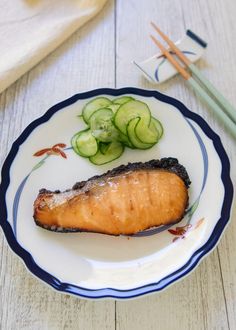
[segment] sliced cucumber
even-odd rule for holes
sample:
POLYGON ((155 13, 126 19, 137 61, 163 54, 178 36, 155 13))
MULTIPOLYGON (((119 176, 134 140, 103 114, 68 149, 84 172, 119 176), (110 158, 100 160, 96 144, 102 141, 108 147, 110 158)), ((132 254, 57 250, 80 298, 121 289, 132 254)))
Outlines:
POLYGON ((71 143, 73 148, 76 153, 84 157, 90 157, 96 154, 98 150, 98 145, 96 140, 91 133, 92 132, 88 129, 75 134, 72 138, 71 143))
POLYGON ((113 125, 112 121, 113 115, 114 115, 112 110, 107 108, 103 108, 96 111, 95 111, 89 119, 89 123, 92 133, 93 136, 97 139, 102 142, 108 142, 117 141, 119 136, 119 133, 115 126, 113 125))
POLYGON ((91 129, 96 128, 101 125, 102 125, 108 121, 110 122, 113 116, 114 115, 112 110, 108 108, 103 108, 96 110, 90 117, 88 123, 91 129))
POLYGON ((150 126, 152 125, 156 125, 155 126, 158 132, 158 139, 160 139, 163 135, 164 130, 162 125, 160 121, 153 117, 152 117, 151 121, 150 126))
POLYGON ((112 113, 117 113, 115 112, 119 109, 120 105, 118 104, 112 104, 107 107, 108 108, 110 109, 114 112, 112 113))
POLYGON ((108 98, 104 97, 100 97, 92 100, 85 105, 82 111, 83 118, 86 123, 88 123, 88 121, 91 115, 97 110, 101 108, 107 107, 108 106, 112 103, 108 98))
POLYGON ((141 142, 150 144, 154 144, 158 141, 159 137, 159 135, 155 125, 151 123, 148 127, 148 125, 146 125, 145 121, 141 118, 135 128, 135 132, 137 137, 141 142))
POLYGON ((122 105, 123 104, 128 102, 132 100, 134 100, 134 98, 127 96, 122 96, 124 97, 120 97, 113 100, 113 103, 116 104, 122 105))
POLYGON ((110 162, 120 157, 124 150, 124 146, 121 143, 117 142, 111 142, 108 146, 108 147, 104 154, 99 150, 98 151, 95 155, 89 158, 92 163, 96 165, 102 165, 110 162))
POLYGON ((114 123, 117 128, 124 134, 126 134, 127 128, 127 126, 130 120, 139 117, 141 118, 139 125, 142 121, 142 125, 148 127, 150 123, 151 118, 151 114, 149 109, 147 105, 144 103, 140 101, 134 100, 132 100, 120 106, 114 117, 114 123))
POLYGON ((105 155, 109 146, 109 144, 105 143, 100 143, 99 145, 99 149, 103 155, 105 155))
POLYGON ((77 145, 76 140, 77 142, 77 139, 81 132, 79 132, 75 134, 74 135, 71 139, 71 145, 73 149, 76 153, 80 155, 77 145))
POLYGON ((127 127, 127 132, 129 139, 134 146, 139 149, 147 149, 151 148, 154 144, 149 144, 141 142, 137 137, 135 132, 136 128, 136 127, 141 119, 138 117, 139 118, 135 118, 130 121, 127 127))
POLYGON ((163 128, 161 123, 156 118, 152 117, 148 106, 146 103, 136 100, 130 96, 124 96, 116 98, 112 101, 105 97, 99 97, 90 101, 84 106, 81 117, 90 127, 75 134, 71 140, 71 144, 74 151, 81 156, 88 157, 91 162, 96 165, 100 165, 108 163, 120 157, 124 150, 125 146, 134 149, 146 149, 150 148, 159 141, 163 134, 163 128))
POLYGON ((131 142, 128 136, 120 132, 119 133, 119 141, 128 147, 132 149, 133 149, 135 148, 133 144, 131 142))

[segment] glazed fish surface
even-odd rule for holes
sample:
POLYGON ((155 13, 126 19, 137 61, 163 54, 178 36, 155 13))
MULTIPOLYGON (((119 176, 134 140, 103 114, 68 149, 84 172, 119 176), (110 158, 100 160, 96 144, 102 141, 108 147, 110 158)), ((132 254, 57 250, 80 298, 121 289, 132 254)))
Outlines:
POLYGON ((188 188, 191 183, 187 172, 183 166, 179 164, 177 159, 173 158, 164 158, 160 160, 153 160, 146 162, 130 163, 127 165, 122 165, 102 175, 93 177, 86 181, 80 182, 75 184, 72 189, 63 192, 57 191, 53 192, 45 189, 41 189, 34 203, 34 219, 37 225, 49 230, 61 232, 74 232, 81 231, 101 233, 113 235, 131 235, 149 228, 179 222, 183 217, 188 204, 188 188))

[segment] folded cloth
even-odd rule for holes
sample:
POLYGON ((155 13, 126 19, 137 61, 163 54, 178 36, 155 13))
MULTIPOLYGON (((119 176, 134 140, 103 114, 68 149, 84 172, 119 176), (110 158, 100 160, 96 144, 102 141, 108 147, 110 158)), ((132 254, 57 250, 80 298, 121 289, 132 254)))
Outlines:
POLYGON ((0 93, 41 60, 52 51, 81 26, 100 11, 107 0, 0 0, 0 43, 1 47, 0 56, 0 93))

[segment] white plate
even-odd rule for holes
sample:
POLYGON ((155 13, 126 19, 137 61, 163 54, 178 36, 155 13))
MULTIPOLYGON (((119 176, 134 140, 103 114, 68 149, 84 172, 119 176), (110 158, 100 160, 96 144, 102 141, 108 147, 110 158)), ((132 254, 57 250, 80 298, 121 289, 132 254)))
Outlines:
MULTIPOLYGON (((134 297, 160 290, 190 272, 204 255, 208 253, 216 244, 229 218, 233 195, 233 189, 229 174, 230 168, 229 161, 219 138, 202 118, 190 111, 180 102, 157 92, 130 88, 116 89, 101 89, 79 94, 51 108, 45 115, 31 123, 14 143, 2 169, 2 181, 0 189, 1 203, 1 225, 11 248, 22 258, 30 271, 39 278, 58 290, 88 298, 114 297, 119 299, 134 297), (72 187, 74 183, 102 173, 121 164, 138 161, 146 161, 152 159, 159 159, 164 157, 175 157, 187 170, 192 182, 189 192, 190 200, 189 209, 184 219, 176 226, 181 227, 190 224, 182 236, 176 235, 165 227, 147 231, 133 237, 115 237, 106 235, 89 233, 56 233, 47 231, 36 226, 32 217, 34 200, 40 188, 44 187, 50 190, 64 190, 72 187), (90 99, 101 95, 106 96, 112 99, 120 95, 130 95, 148 104, 153 115, 162 122, 164 129, 164 136, 157 145, 146 151, 126 149, 120 158, 108 164, 99 167, 92 164, 87 160, 75 154, 70 147, 71 137, 85 126, 78 117, 84 104, 90 99), (35 152, 44 148, 51 147, 59 142, 67 145, 64 149, 67 159, 57 155, 34 157, 35 152)), ((171 229, 175 230, 176 225, 171 229)))

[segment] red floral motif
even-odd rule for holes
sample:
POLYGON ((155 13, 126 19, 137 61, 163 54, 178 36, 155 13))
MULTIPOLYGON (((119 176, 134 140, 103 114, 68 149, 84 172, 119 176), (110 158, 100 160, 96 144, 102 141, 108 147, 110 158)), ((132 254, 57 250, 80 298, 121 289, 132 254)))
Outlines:
POLYGON ((62 143, 59 143, 54 145, 50 148, 45 148, 38 151, 33 155, 37 157, 47 154, 48 155, 56 155, 64 157, 62 158, 67 158, 65 152, 61 149, 66 147, 66 144, 62 143))
POLYGON ((196 229, 203 223, 204 219, 205 218, 201 218, 193 227, 191 224, 184 225, 186 226, 177 227, 174 229, 169 229, 168 232, 173 235, 178 236, 174 238, 173 241, 174 242, 180 239, 184 239, 187 232, 191 230, 196 229))

